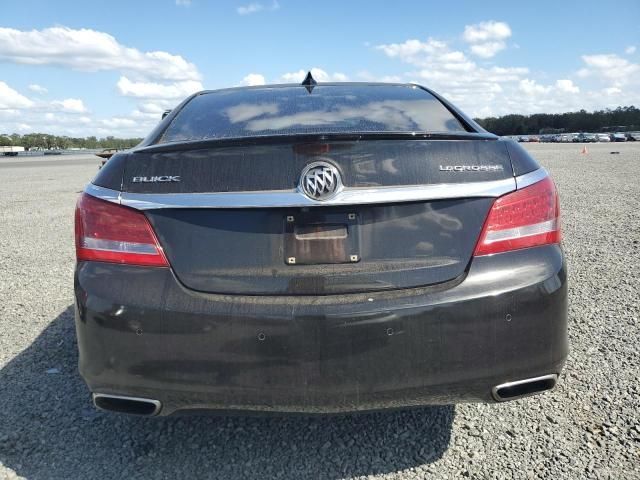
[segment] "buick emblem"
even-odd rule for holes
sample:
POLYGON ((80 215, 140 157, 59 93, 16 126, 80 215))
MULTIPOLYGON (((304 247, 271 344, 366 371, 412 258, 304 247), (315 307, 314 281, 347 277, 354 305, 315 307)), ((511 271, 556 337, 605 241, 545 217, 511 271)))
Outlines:
POLYGON ((302 192, 308 197, 314 200, 325 200, 329 199, 338 193, 342 189, 342 184, 340 174, 337 168, 333 165, 327 162, 315 162, 310 164, 303 170, 300 178, 299 187, 302 192))

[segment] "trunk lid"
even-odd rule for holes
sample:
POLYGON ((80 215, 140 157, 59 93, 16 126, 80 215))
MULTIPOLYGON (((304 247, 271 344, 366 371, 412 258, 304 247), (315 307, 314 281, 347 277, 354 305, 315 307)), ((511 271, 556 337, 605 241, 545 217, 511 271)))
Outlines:
POLYGON ((146 199, 145 213, 152 224, 177 277, 188 288, 209 293, 252 295, 315 295, 366 292, 432 285, 455 280, 464 274, 493 199, 492 195, 477 194, 478 185, 513 181, 513 171, 504 142, 489 140, 366 140, 306 144, 256 145, 191 149, 178 148, 171 151, 141 150, 128 155, 123 180, 123 199, 146 199), (211 199, 222 193, 279 194, 294 194, 305 166, 318 161, 329 163, 337 168, 353 203, 312 202, 312 206, 301 205, 253 206, 226 204, 224 208, 211 208, 211 199), (396 202, 391 194, 380 204, 373 193, 407 187, 417 195, 415 200, 406 196, 396 202), (454 185, 458 187, 453 197, 422 198, 420 192, 454 185), (164 177, 162 181, 148 182, 152 177, 164 177), (180 181, 167 181, 166 177, 178 177, 180 181), (464 195, 466 185, 472 193, 464 195))

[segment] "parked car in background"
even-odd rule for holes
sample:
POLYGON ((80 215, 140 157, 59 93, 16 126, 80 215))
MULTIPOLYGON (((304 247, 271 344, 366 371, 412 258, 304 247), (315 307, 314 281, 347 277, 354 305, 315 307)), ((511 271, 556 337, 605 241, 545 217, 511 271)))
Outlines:
POLYGON ((598 142, 607 143, 611 141, 611 139, 609 135, 608 134, 600 133, 595 135, 598 142))
POLYGON ((588 133, 584 133, 583 135, 582 133, 582 142, 585 143, 593 143, 597 142, 597 138, 595 134, 588 133))
POLYGON ((612 133, 610 137, 612 142, 626 142, 627 140, 626 134, 619 132, 616 133, 612 133))
POLYGON ((102 158, 101 163, 99 166, 99 170, 100 169, 106 164, 109 159, 119 151, 121 151, 121 149, 113 148, 106 148, 99 152, 95 153, 95 155, 101 158, 102 158))
POLYGON ((80 373, 91 389, 95 406, 106 410, 152 416, 191 410, 315 413, 360 411, 468 401, 501 402, 553 389, 567 357, 567 272, 561 244, 558 194, 549 173, 519 144, 495 137, 433 91, 411 84, 317 84, 309 74, 302 84, 236 88, 196 93, 170 112, 139 146, 111 157, 79 198, 76 211, 75 301, 80 373))
POLYGON ((115 148, 106 148, 99 152, 95 153, 95 155, 102 158, 107 159, 111 158, 113 155, 119 151, 119 149, 115 148))
POLYGON ((627 132, 626 135, 627 141, 640 141, 640 132, 627 132))
POLYGON ((20 153, 25 151, 25 148, 21 146, 0 146, 0 154, 2 154, 5 156, 16 156, 20 153))

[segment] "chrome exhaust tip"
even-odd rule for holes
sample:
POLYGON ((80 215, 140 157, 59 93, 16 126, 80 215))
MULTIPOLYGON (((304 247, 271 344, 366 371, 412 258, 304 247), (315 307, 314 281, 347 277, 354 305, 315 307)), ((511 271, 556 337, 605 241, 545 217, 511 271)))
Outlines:
POLYGON ((493 387, 492 390, 492 396, 496 401, 501 402, 517 399, 543 392, 554 388, 557 382, 558 374, 550 374, 541 376, 504 383, 493 387))
POLYGON ((144 416, 155 416, 161 411, 161 403, 157 400, 135 397, 123 396, 97 393, 93 393, 92 397, 94 404, 98 409, 113 412, 144 416))

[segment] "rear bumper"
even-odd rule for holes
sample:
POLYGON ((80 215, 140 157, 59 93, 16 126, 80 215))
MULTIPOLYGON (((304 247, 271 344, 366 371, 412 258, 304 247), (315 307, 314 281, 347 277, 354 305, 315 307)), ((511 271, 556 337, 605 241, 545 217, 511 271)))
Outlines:
POLYGON ((169 269, 125 266, 91 262, 79 263, 75 275, 76 317, 81 373, 92 392, 159 399, 163 416, 185 409, 242 410, 252 411, 326 413, 473 401, 493 402, 492 388, 498 384, 560 372, 568 353, 566 268, 560 247, 546 246, 474 259, 467 274, 455 282, 434 287, 374 293, 315 297, 274 296, 260 297, 204 294, 184 289, 169 269))

